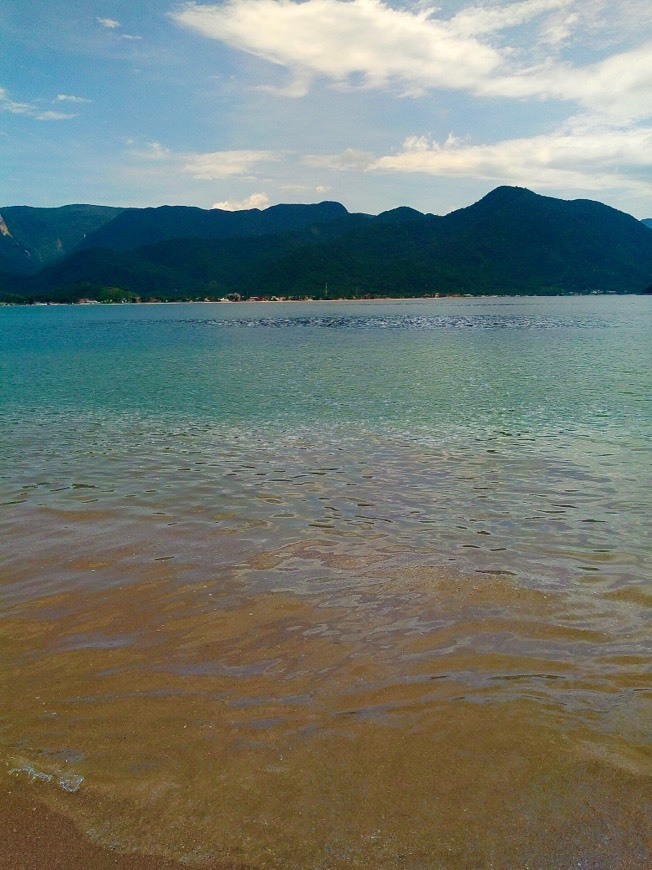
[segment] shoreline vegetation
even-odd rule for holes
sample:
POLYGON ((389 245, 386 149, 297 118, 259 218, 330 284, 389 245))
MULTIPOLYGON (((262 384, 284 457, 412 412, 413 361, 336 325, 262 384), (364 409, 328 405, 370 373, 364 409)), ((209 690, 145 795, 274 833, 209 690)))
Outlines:
POLYGON ((650 291, 623 293, 619 294, 614 291, 601 291, 595 290, 582 293, 577 291, 562 291, 542 293, 515 293, 511 292, 486 294, 456 293, 440 293, 404 296, 388 296, 367 294, 363 296, 277 296, 259 295, 238 298, 222 297, 193 297, 169 299, 156 297, 143 299, 131 296, 107 298, 98 298, 91 296, 63 301, 41 300, 37 299, 31 300, 0 301, 0 307, 21 306, 31 307, 85 305, 111 305, 134 304, 142 305, 171 304, 223 304, 246 303, 317 303, 322 302, 335 303, 358 302, 394 302, 460 299, 521 298, 548 296, 553 297, 623 295, 647 295, 650 291))

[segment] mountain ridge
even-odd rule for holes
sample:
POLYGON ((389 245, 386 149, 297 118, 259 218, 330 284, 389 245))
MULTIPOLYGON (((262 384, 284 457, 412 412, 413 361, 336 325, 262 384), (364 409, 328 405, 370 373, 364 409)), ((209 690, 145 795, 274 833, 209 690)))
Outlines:
POLYGON ((188 206, 165 206, 141 209, 127 209, 84 239, 79 248, 108 247, 117 250, 131 250, 145 245, 182 238, 201 238, 208 239, 252 237, 266 235, 280 231, 295 231, 313 223, 330 223, 351 215, 342 204, 327 201, 322 203, 303 205, 278 204, 263 210, 257 208, 237 211, 214 209, 207 210, 188 206))
POLYGON ((442 294, 610 292, 644 292, 652 281, 652 235, 645 223, 604 204, 586 199, 566 200, 542 196, 524 187, 500 186, 472 204, 441 217, 401 206, 374 216, 349 212, 342 204, 328 201, 311 205, 281 205, 238 212, 171 206, 96 214, 97 229, 85 234, 67 254, 51 261, 36 274, 12 272, 0 256, 0 294, 12 299, 72 301, 80 296, 115 299, 256 297, 409 296, 442 294))

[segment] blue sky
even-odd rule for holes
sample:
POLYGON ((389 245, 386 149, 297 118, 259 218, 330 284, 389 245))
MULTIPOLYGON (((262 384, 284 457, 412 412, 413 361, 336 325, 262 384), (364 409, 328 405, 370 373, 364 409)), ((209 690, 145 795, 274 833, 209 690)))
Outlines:
POLYGON ((641 218, 652 215, 652 0, 441 0, 437 3, 364 0, 231 0, 215 3, 156 0, 1 0, 0 5, 0 205, 54 206, 75 202, 131 206, 182 204, 233 209, 287 202, 341 201, 349 210, 374 213, 403 204, 439 215, 469 204, 500 184, 517 184, 554 197, 598 199, 641 218))

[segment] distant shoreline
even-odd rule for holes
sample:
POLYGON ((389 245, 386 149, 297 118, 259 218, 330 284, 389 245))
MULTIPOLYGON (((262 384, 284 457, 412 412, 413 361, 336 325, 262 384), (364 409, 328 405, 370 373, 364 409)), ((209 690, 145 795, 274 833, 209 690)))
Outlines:
POLYGON ((235 300, 231 299, 141 299, 117 301, 111 300, 104 301, 89 299, 82 299, 75 301, 0 301, 0 307, 42 307, 151 305, 169 305, 192 304, 215 305, 247 304, 350 303, 381 302, 442 301, 453 299, 498 299, 557 298, 599 296, 637 296, 650 294, 635 291, 625 292, 593 290, 584 292, 572 291, 553 293, 488 293, 478 294, 466 293, 428 294, 420 296, 378 296, 322 298, 306 297, 297 298, 291 297, 253 297, 235 300))

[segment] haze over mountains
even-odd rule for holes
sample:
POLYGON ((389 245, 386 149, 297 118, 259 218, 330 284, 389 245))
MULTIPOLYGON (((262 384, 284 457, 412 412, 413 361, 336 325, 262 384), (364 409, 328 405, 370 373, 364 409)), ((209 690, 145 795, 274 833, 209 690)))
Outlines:
POLYGON ((441 217, 402 207, 375 216, 349 213, 342 204, 284 205, 234 212, 178 206, 140 209, 77 205, 41 210, 18 205, 0 210, 0 301, 75 301, 83 297, 103 300, 221 298, 228 295, 302 297, 415 296, 441 294, 612 292, 643 293, 652 285, 652 219, 641 221, 600 203, 586 200, 566 201, 538 195, 524 188, 499 187, 475 204, 441 217))

